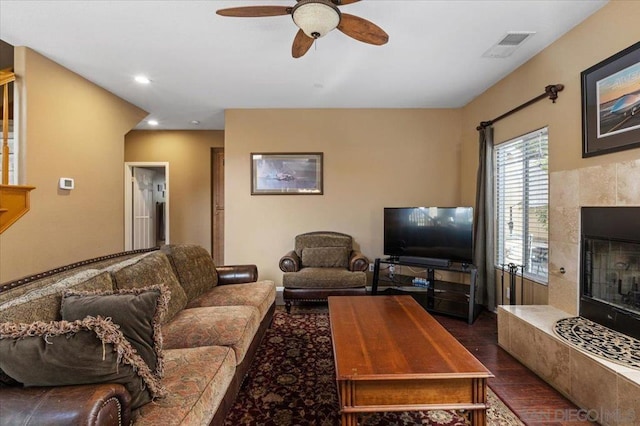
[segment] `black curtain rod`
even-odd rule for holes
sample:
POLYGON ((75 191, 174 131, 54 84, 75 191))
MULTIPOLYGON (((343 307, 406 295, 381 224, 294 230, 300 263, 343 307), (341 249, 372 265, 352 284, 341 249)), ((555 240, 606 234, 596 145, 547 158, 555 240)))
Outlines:
POLYGON ((545 87, 545 93, 542 94, 532 99, 509 111, 492 120, 486 121, 482 121, 476 129, 479 131, 493 124, 498 121, 519 111, 540 100, 548 97, 554 103, 558 97, 558 93, 564 89, 564 84, 556 84, 554 85, 549 85, 545 87))

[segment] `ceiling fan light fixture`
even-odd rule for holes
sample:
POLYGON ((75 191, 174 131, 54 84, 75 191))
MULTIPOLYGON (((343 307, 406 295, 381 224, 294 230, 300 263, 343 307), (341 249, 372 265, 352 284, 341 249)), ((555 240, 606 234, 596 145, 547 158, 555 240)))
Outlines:
POLYGON ((291 13, 294 22, 308 37, 316 39, 322 37, 334 29, 339 25, 341 18, 340 12, 336 6, 329 1, 317 0, 300 0, 293 9, 291 13))

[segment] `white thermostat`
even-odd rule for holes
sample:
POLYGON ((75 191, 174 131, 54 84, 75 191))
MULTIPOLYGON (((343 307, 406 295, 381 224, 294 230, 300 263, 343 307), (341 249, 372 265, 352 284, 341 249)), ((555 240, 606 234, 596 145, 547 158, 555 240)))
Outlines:
POLYGON ((64 177, 59 179, 59 187, 60 189, 69 190, 74 189, 74 179, 72 178, 64 178, 64 177))

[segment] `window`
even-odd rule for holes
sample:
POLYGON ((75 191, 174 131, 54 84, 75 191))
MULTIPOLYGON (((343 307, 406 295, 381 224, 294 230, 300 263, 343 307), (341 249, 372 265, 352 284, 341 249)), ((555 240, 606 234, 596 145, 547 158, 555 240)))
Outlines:
POLYGON ((496 146, 495 151, 496 241, 495 240, 497 266, 513 263, 523 267, 525 277, 544 284, 548 283, 548 136, 547 127, 496 146))

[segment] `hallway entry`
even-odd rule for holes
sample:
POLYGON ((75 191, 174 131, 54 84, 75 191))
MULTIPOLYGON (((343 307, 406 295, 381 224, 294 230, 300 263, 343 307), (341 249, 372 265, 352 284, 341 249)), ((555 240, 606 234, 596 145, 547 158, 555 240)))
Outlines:
POLYGON ((161 246, 169 243, 169 219, 168 215, 169 207, 168 163, 125 163, 125 186, 124 190, 125 198, 125 250, 141 249, 161 246))

